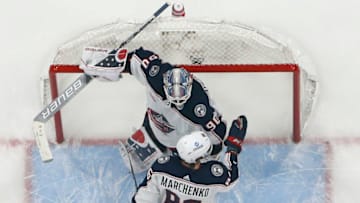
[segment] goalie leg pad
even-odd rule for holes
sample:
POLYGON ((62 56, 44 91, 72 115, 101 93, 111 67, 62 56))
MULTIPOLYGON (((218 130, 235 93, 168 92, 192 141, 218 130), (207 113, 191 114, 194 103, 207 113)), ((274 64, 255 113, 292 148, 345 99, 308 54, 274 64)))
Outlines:
POLYGON ((120 153, 126 165, 130 170, 132 166, 135 173, 139 173, 148 169, 149 169, 154 162, 164 154, 158 149, 154 143, 150 138, 143 127, 135 132, 132 136, 125 141, 122 140, 119 142, 120 146, 120 153))

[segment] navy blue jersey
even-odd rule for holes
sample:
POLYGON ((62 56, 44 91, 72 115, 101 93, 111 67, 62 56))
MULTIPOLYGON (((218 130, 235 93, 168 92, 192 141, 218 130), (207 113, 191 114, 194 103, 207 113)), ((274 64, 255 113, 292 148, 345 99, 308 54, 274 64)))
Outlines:
POLYGON ((130 63, 127 67, 128 71, 138 79, 141 83, 147 87, 147 101, 149 126, 160 143, 171 148, 175 147, 176 143, 181 136, 199 130, 207 132, 214 145, 221 145, 226 133, 226 125, 222 118, 221 114, 215 108, 212 101, 207 92, 206 88, 200 80, 194 77, 192 89, 190 97, 182 109, 178 109, 167 100, 163 87, 163 74, 169 70, 177 67, 167 63, 163 62, 156 53, 140 48, 130 54, 131 58, 130 63))
POLYGON ((217 161, 211 161, 201 164, 200 169, 196 170, 187 167, 183 165, 177 156, 167 156, 159 158, 148 171, 147 176, 141 184, 133 199, 134 202, 160 202, 183 202, 187 201, 192 202, 203 202, 210 203, 215 201, 215 195, 219 192, 223 192, 229 190, 237 180, 239 176, 239 172, 237 166, 237 154, 228 152, 225 157, 226 161, 224 163, 217 161))

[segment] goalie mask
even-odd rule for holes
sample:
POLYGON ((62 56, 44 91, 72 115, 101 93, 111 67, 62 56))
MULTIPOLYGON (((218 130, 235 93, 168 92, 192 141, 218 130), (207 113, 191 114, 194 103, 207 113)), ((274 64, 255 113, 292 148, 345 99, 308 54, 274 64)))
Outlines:
POLYGON ((183 68, 174 68, 174 69, 167 71, 164 75, 163 79, 164 85, 164 89, 166 96, 168 100, 179 108, 182 108, 183 106, 190 97, 191 96, 192 82, 193 80, 191 74, 183 68))
POLYGON ((190 164, 196 163, 198 159, 207 158, 211 153, 212 149, 212 145, 210 140, 208 136, 203 132, 199 131, 196 131, 192 133, 184 136, 180 138, 176 146, 176 149, 180 158, 186 162, 190 164))

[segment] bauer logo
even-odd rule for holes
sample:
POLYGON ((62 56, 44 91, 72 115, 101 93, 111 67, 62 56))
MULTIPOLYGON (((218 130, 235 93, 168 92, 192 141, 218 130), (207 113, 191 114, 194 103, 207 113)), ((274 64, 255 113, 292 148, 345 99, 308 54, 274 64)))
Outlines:
POLYGON ((81 79, 78 79, 59 96, 53 101, 49 104, 45 110, 41 112, 42 117, 45 121, 49 118, 61 108, 76 92, 77 90, 81 88, 83 84, 82 83, 81 79))

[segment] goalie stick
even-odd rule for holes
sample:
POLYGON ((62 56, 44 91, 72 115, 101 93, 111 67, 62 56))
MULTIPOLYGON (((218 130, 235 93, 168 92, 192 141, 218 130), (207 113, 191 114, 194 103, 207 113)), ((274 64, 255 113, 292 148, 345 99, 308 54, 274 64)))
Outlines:
MULTIPOLYGON (((92 81, 92 77, 86 74, 82 74, 70 85, 56 98, 41 111, 33 120, 33 130, 36 144, 38 148, 41 158, 43 162, 48 162, 54 159, 51 151, 49 145, 45 130, 45 123, 51 118, 63 107, 77 94, 87 85, 92 81)), ((126 45, 154 20, 169 6, 169 3, 164 3, 138 30, 131 35, 124 41, 120 44, 118 48, 113 50, 110 54, 116 53, 116 51, 126 45)))

